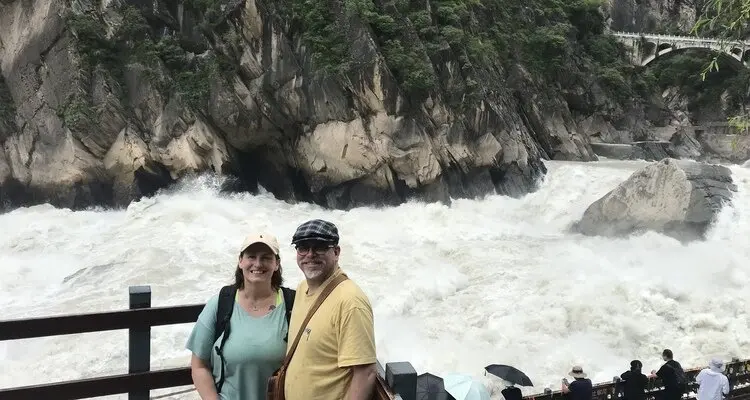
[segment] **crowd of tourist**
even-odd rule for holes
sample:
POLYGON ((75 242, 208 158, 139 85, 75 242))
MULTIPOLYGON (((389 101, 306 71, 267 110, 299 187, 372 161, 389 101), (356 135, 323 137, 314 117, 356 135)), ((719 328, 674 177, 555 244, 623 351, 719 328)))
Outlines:
MULTIPOLYGON (((669 348, 662 351, 662 357, 665 362, 658 370, 653 370, 647 375, 642 370, 643 364, 638 360, 631 361, 629 370, 622 373, 616 380, 622 391, 624 400, 645 400, 651 381, 657 377, 661 380, 663 387, 658 400, 679 400, 688 392, 689 383, 681 364, 674 359, 673 353, 669 348)), ((718 359, 712 359, 706 368, 702 369, 695 378, 695 382, 698 386, 697 393, 697 400, 722 400, 727 397, 730 391, 729 381, 724 372, 724 362, 718 359)), ((570 382, 563 378, 561 390, 568 395, 570 400, 591 400, 593 396, 593 384, 580 366, 575 366, 569 374, 574 380, 570 382)), ((504 394, 506 400, 520 400, 520 398, 509 398, 504 394)))

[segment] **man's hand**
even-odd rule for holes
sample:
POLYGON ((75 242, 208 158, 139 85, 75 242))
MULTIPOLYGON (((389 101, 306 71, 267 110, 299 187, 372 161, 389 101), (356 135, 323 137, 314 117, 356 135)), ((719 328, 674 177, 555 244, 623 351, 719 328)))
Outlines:
POLYGON ((373 392, 376 379, 376 365, 374 364, 359 365, 350 367, 352 373, 352 377, 350 385, 346 395, 346 400, 370 400, 373 392))

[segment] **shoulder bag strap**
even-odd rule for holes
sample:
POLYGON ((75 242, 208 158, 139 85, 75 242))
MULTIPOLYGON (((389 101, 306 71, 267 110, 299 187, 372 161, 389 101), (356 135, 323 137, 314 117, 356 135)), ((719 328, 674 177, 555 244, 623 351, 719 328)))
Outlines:
POLYGON ((282 366, 284 369, 288 366, 300 340, 306 326, 314 314, 329 294, 342 282, 349 278, 343 273, 336 277, 333 281, 328 284, 312 306, 302 324, 289 352, 286 357, 282 366))

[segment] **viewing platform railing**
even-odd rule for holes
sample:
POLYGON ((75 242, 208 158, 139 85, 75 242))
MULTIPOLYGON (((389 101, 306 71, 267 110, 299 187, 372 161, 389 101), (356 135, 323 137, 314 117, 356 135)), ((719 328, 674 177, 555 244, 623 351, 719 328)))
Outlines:
MULTIPOLYGON (((0 321, 0 341, 129 329, 128 373, 115 375, 12 388, 0 388, 0 399, 7 400, 34 399, 53 399, 57 400, 80 399, 128 393, 128 400, 148 400, 152 390, 193 385, 189 366, 150 371, 151 327, 195 322, 205 304, 199 304, 165 307, 151 307, 151 290, 149 286, 131 286, 129 290, 129 310, 0 321)), ((420 378, 413 367, 409 362, 387 362, 384 369, 378 361, 378 378, 386 389, 384 395, 395 400, 416 400, 420 378)), ((725 366, 732 390, 727 400, 750 400, 750 360, 734 360, 725 366)), ((595 384, 593 400, 612 400, 622 397, 622 385, 617 382, 595 384)), ((552 400, 566 396, 559 391, 547 391, 543 393, 527 396, 526 400, 552 400)), ((659 379, 650 382, 647 399, 656 399, 663 388, 659 379)), ((695 390, 694 378, 701 369, 686 370, 691 390, 695 390)), ((171 395, 170 394, 157 396, 164 399, 171 395)))

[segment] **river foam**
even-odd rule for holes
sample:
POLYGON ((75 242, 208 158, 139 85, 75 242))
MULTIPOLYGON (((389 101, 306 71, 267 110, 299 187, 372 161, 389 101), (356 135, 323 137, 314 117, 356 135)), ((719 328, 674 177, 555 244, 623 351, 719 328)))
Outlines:
MULTIPOLYGON (((618 240, 569 234, 566 230, 592 202, 612 189, 646 162, 603 161, 595 163, 547 162, 549 172, 539 190, 518 200, 496 195, 477 200, 457 200, 451 205, 412 203, 390 208, 360 208, 346 212, 275 200, 271 195, 220 195, 218 180, 206 176, 186 181, 176 188, 130 205, 125 211, 95 210, 77 212, 40 205, 0 215, 0 303, 3 319, 126 309, 128 285, 151 284, 154 306, 204 302, 231 278, 242 236, 255 229, 268 229, 279 235, 286 285, 293 287, 302 279, 289 241, 296 225, 310 218, 326 218, 338 224, 342 237, 342 266, 370 297, 375 312, 378 355, 381 362, 409 360, 419 372, 483 374, 483 366, 494 363, 512 364, 526 371, 536 384, 525 393, 540 392, 546 385, 556 389, 573 364, 581 364, 594 381, 607 381, 627 369, 631 359, 642 359, 645 371, 658 368, 662 348, 671 348, 685 367, 705 365, 710 356, 750 358, 750 311, 745 300, 750 292, 750 168, 731 166, 738 189, 733 205, 724 209, 706 241, 685 245, 655 232, 618 240)), ((127 331, 115 331, 0 343, 0 388, 127 372, 127 331)), ((152 328, 152 369, 186 365, 190 355, 184 348, 190 324, 152 328)))

